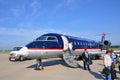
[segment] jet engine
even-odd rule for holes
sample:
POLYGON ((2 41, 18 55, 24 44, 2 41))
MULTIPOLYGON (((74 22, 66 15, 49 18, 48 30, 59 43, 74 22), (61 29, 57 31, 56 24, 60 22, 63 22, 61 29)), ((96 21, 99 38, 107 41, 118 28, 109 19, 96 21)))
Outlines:
POLYGON ((107 50, 107 48, 108 50, 111 45, 111 42, 107 40, 104 40, 103 43, 103 49, 107 50))

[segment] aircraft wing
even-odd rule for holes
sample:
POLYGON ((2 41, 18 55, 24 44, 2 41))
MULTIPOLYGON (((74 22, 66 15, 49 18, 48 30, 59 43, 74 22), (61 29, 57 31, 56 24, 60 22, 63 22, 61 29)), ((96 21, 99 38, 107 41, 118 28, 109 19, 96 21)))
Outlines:
POLYGON ((92 59, 103 59, 103 56, 106 52, 106 50, 101 50, 103 51, 100 50, 98 51, 88 51, 89 55, 92 55, 90 56, 91 58, 92 59))
POLYGON ((114 50, 114 53, 119 55, 117 56, 120 56, 120 50, 114 50))
POLYGON ((103 51, 100 50, 98 51, 88 51, 89 54, 102 54, 106 52, 106 50, 101 50, 103 51))
MULTIPOLYGON (((88 53, 93 54, 97 54, 106 53, 106 50, 101 50, 103 51, 99 50, 101 51, 88 51, 88 53)), ((114 50, 114 53, 119 54, 120 54, 120 50, 114 50)))
POLYGON ((120 53, 120 50, 115 50, 114 52, 116 53, 120 53))

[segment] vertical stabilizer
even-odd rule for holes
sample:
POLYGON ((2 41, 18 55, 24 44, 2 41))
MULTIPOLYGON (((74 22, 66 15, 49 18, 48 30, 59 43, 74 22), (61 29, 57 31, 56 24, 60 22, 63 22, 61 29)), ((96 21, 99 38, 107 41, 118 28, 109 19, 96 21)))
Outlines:
POLYGON ((111 44, 111 42, 107 40, 105 40, 106 33, 104 31, 102 34, 101 42, 102 46, 102 50, 108 50, 111 44))
POLYGON ((102 34, 101 43, 104 43, 105 39, 105 37, 106 33, 104 31, 102 34))

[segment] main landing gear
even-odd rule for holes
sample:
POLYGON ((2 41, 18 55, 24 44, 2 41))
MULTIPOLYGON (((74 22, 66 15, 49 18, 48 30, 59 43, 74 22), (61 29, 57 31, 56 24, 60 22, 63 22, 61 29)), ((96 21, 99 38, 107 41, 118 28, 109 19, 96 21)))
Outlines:
POLYGON ((35 67, 35 70, 43 70, 44 68, 43 67, 41 57, 40 59, 36 59, 36 63, 37 63, 35 67))

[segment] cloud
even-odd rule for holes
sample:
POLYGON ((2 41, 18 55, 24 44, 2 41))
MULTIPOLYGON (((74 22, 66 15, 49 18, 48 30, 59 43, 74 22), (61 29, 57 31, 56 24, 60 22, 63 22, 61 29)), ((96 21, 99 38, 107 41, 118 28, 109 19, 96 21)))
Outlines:
POLYGON ((29 1, 31 0, 27 0, 25 1, 24 1, 18 5, 16 4, 13 6, 12 6, 10 10, 11 10, 11 15, 12 13, 15 17, 19 17, 23 16, 24 18, 27 17, 34 16, 38 15, 38 12, 42 10, 40 9, 42 9, 40 0, 33 0, 29 1))
POLYGON ((19 8, 11 8, 12 15, 13 14, 15 17, 19 17, 21 14, 21 12, 19 8))
POLYGON ((36 29, 22 28, 0 28, 0 37, 1 35, 0 40, 0 45, 1 43, 0 48, 0 50, 5 49, 11 49, 16 46, 22 46, 27 44, 43 34, 49 33, 53 33, 51 32, 56 33, 62 33, 62 31, 53 29, 36 29))
POLYGON ((70 9, 75 8, 76 5, 77 7, 79 0, 64 0, 60 2, 56 5, 56 9, 66 8, 70 9))
POLYGON ((25 28, 27 29, 23 28, 0 28, 0 35, 12 36, 25 37, 35 37, 36 36, 37 37, 41 35, 41 34, 48 33, 53 33, 51 32, 55 33, 56 32, 60 33, 63 31, 52 29, 29 29, 25 28))
POLYGON ((42 7, 40 1, 41 0, 34 0, 30 3, 29 7, 30 6, 32 10, 32 14, 34 14, 38 12, 38 10, 39 12, 42 7))
POLYGON ((62 1, 58 3, 55 8, 56 8, 56 10, 63 8, 72 9, 74 9, 80 7, 85 6, 89 3, 93 2, 93 0, 60 0, 62 1))

